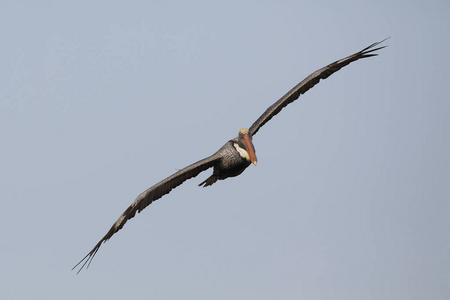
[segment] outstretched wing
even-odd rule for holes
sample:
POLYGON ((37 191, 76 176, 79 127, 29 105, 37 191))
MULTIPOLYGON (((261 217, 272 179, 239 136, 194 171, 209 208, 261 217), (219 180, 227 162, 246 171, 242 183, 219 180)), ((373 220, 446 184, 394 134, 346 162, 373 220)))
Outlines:
POLYGON ((213 167, 215 163, 221 157, 217 152, 211 156, 199 161, 184 168, 151 187, 139 195, 117 220, 106 234, 84 258, 72 268, 72 270, 81 264, 82 264, 77 273, 79 273, 86 265, 89 266, 102 243, 106 242, 109 239, 124 226, 127 221, 135 216, 136 212, 140 212, 154 201, 169 193, 171 190, 180 185, 185 181, 196 176, 201 172, 206 170, 211 167, 213 167))
POLYGON ((282 110, 286 106, 299 98, 300 95, 303 94, 318 83, 321 79, 325 79, 345 66, 359 59, 379 55, 374 52, 387 46, 373 48, 386 40, 385 38, 384 40, 375 43, 354 54, 330 64, 318 70, 311 74, 293 88, 279 100, 272 105, 253 123, 249 129, 250 135, 255 135, 261 127, 282 110))

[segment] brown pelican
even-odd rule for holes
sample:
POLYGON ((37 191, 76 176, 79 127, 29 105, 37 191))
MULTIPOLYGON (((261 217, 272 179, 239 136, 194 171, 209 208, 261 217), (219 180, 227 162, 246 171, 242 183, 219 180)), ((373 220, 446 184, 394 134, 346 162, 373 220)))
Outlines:
POLYGON ((380 50, 386 46, 374 48, 385 40, 375 43, 354 54, 330 64, 314 72, 298 84, 280 99, 268 108, 248 129, 244 128, 240 130, 237 137, 229 141, 214 154, 182 169, 151 187, 139 195, 117 220, 106 234, 82 260, 71 269, 73 269, 82 264, 77 273, 81 271, 86 265, 89 266, 101 245, 109 239, 124 226, 127 221, 135 216, 136 212, 140 212, 154 201, 169 193, 173 189, 189 179, 196 176, 201 172, 213 167, 213 171, 212 175, 198 185, 205 187, 214 184, 217 180, 221 180, 239 175, 252 163, 257 165, 257 159, 252 141, 252 137, 257 133, 260 128, 285 107, 318 83, 321 79, 325 79, 345 66, 359 59, 378 55, 374 51, 380 50))

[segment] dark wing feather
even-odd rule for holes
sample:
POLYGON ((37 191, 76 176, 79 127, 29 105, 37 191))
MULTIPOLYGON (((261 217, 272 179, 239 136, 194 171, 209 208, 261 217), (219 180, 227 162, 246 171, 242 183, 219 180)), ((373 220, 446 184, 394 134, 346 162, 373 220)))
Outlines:
POLYGON ((182 169, 151 187, 139 195, 135 200, 124 212, 112 226, 106 234, 84 258, 76 265, 71 269, 73 270, 82 263, 80 268, 77 273, 79 273, 86 265, 89 266, 102 243, 106 242, 109 239, 124 226, 127 221, 135 216, 136 212, 140 212, 154 201, 169 193, 171 190, 180 185, 185 181, 214 166, 215 163, 221 156, 217 153, 213 155, 188 166, 182 169))
POLYGON ((318 83, 321 79, 325 79, 345 66, 359 59, 379 55, 372 52, 382 49, 387 46, 373 48, 386 40, 385 38, 384 40, 375 43, 354 54, 330 64, 316 71, 307 77, 271 106, 253 123, 249 129, 249 131, 252 135, 256 134, 258 130, 274 116, 280 112, 283 108, 297 99, 303 94, 318 83))

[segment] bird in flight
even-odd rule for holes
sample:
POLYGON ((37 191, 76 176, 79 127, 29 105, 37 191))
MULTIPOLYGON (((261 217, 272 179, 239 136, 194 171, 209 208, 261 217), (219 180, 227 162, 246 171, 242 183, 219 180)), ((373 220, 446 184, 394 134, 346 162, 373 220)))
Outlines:
POLYGON ((124 226, 126 222, 135 216, 136 212, 140 212, 154 201, 169 193, 171 190, 180 185, 185 181, 196 176, 203 171, 213 167, 213 174, 198 185, 205 187, 214 184, 217 180, 221 180, 239 175, 251 164, 257 165, 257 159, 252 141, 253 136, 258 132, 260 128, 285 107, 318 83, 321 79, 325 79, 345 66, 360 59, 379 55, 374 52, 387 46, 376 47, 387 39, 381 41, 374 43, 358 52, 330 64, 312 73, 288 92, 265 111, 248 129, 244 128, 240 129, 237 137, 227 142, 215 153, 182 169, 149 188, 138 196, 134 201, 122 214, 103 237, 85 257, 72 268, 72 270, 80 266, 78 273, 85 267, 89 266, 102 244, 108 240, 124 226))

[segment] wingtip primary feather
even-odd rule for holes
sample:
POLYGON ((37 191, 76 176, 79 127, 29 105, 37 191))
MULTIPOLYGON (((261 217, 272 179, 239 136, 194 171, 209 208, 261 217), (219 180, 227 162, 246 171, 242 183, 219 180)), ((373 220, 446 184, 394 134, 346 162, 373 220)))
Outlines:
MULTIPOLYGON (((370 51, 375 51, 376 49, 373 49, 370 48, 372 48, 382 43, 391 38, 392 37, 388 37, 380 41, 374 43, 363 49, 361 52, 365 52, 366 50, 370 49, 372 49, 370 51)), ((376 48, 379 49, 381 49, 387 46, 383 46, 379 48, 376 48)))
POLYGON ((102 240, 98 242, 96 246, 84 257, 70 270, 72 271, 77 268, 80 264, 82 264, 80 268, 78 270, 76 274, 79 274, 81 270, 85 267, 88 269, 93 259, 101 246, 102 243, 106 241, 107 240, 102 239, 102 240))
POLYGON ((376 56, 379 54, 375 53, 371 53, 380 50, 387 47, 387 45, 382 46, 375 48, 376 46, 386 41, 386 40, 391 38, 392 37, 388 37, 378 42, 376 42, 372 44, 360 51, 361 55, 362 54, 364 55, 362 57, 366 58, 367 57, 376 56))

